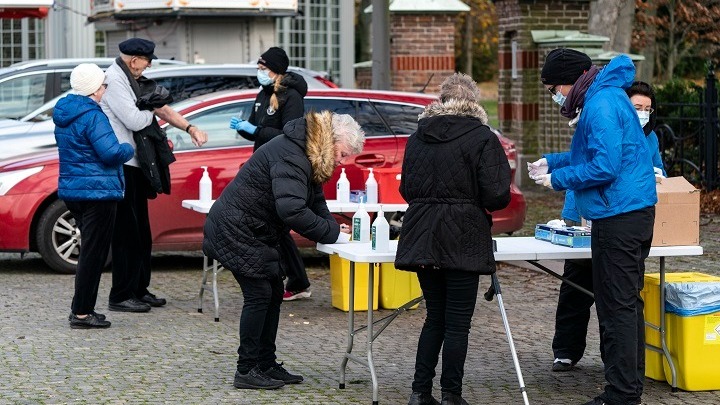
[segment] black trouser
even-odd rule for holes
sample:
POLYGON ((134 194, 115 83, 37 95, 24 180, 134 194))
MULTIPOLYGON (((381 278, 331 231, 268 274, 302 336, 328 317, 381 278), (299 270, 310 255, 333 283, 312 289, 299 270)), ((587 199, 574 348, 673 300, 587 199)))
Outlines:
MULTIPOLYGON (((586 346, 586 338, 591 308, 594 302, 593 297, 588 295, 567 283, 562 281, 560 288, 556 313, 555 333, 552 344, 554 358, 569 359, 575 364, 583 357, 586 346)), ((592 292, 593 288, 592 259, 582 260, 565 260, 563 277, 572 282, 592 292)))
POLYGON ((296 292, 308 289, 310 284, 302 258, 290 232, 287 232, 280 240, 280 251, 285 271, 286 279, 285 290, 296 292))
POLYGON ((279 322, 280 312, 284 291, 282 279, 276 276, 271 279, 262 279, 245 277, 234 273, 233 274, 240 285, 243 295, 243 306, 240 319, 239 329, 240 345, 238 349, 238 355, 237 370, 244 374, 257 365, 264 370, 276 364, 275 345, 279 322))
POLYGON ((645 365, 644 304, 640 296, 644 281, 644 260, 648 256, 651 245, 655 211, 653 206, 643 209, 602 219, 593 220, 591 241, 593 273, 593 281, 597 314, 603 333, 601 340, 604 350, 605 377, 608 383, 601 397, 609 404, 615 405, 634 404, 640 400, 643 390, 645 365))
POLYGON ((112 229, 116 213, 117 201, 65 201, 66 205, 72 214, 80 232, 82 240, 78 261, 75 282, 75 290, 70 311, 75 314, 84 315, 92 313, 95 307, 101 275, 107 259, 112 238, 112 229))
POLYGON ((467 355, 469 330, 476 303, 479 280, 479 274, 470 272, 439 269, 427 269, 416 272, 426 303, 427 315, 419 338, 412 391, 431 393, 439 354, 442 347, 442 368, 440 384, 442 391, 461 395, 465 360, 467 355))
POLYGON ((125 165, 123 167, 126 185, 124 199, 118 203, 117 213, 112 241, 113 260, 112 287, 109 298, 110 302, 118 303, 133 297, 140 298, 147 294, 151 275, 150 263, 152 247, 152 238, 148 213, 148 202, 147 198, 148 182, 141 170, 136 167, 125 165))

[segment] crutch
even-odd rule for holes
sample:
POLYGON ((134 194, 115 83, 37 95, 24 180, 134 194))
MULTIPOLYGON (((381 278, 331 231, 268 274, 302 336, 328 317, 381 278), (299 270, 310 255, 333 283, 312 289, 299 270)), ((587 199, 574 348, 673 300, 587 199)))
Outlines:
POLYGON ((501 294, 500 285, 496 273, 491 274, 491 285, 488 290, 484 295, 484 298, 488 301, 492 301, 494 295, 496 295, 505 329, 513 360, 525 405, 529 405, 527 394, 519 362, 516 352, 503 302, 501 294))

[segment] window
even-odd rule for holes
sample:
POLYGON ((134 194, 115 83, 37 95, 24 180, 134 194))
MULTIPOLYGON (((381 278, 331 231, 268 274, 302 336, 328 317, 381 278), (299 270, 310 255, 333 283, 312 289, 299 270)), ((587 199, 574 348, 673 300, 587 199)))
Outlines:
POLYGON ((0 118, 9 118, 18 119, 23 117, 34 110, 43 105, 46 87, 47 73, 36 74, 12 78, 0 83, 0 118))
POLYGON ((0 67, 5 67, 17 62, 36 59, 40 59, 45 57, 45 23, 44 19, 28 18, 20 19, 0 19, 0 67))
POLYGON ((389 126, 392 132, 397 135, 410 135, 416 131, 418 123, 418 116, 424 111, 424 107, 378 102, 372 103, 389 126))
POLYGON ((155 79, 158 84, 167 88, 173 97, 175 102, 184 100, 188 98, 217 91, 243 89, 254 89, 259 87, 258 79, 254 76, 226 76, 205 75, 201 76, 171 77, 155 79))
MULTIPOLYGON (((232 117, 238 117, 244 119, 249 119, 251 108, 253 101, 244 101, 244 102, 221 106, 186 117, 189 122, 208 133, 208 139, 207 143, 203 145, 203 149, 221 147, 228 147, 248 145, 253 145, 252 141, 247 140, 239 135, 235 130, 229 128, 229 124, 232 117)), ((174 144, 174 151, 198 149, 192 142, 191 136, 182 129, 169 126, 166 129, 168 139, 174 144)))
POLYGON ((386 125, 370 103, 366 101, 335 99, 317 99, 305 98, 305 112, 314 111, 318 112, 328 110, 338 114, 349 114, 357 121, 365 133, 366 137, 390 135, 390 133, 386 125))

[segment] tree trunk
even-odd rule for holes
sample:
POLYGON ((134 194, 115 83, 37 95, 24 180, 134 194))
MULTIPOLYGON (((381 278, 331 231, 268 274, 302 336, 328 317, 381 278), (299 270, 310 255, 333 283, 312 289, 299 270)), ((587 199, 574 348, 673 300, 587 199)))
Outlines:
POLYGON ((371 25, 371 14, 365 13, 364 10, 371 4, 371 0, 361 0, 356 3, 357 20, 356 35, 355 41, 356 43, 356 56, 355 61, 360 62, 370 61, 372 57, 371 52, 371 33, 370 29, 371 25))
MULTIPOLYGON (((648 25, 646 28, 647 42, 641 53, 646 59, 640 64, 639 79, 651 84, 653 83, 655 75, 655 67, 658 66, 658 74, 660 71, 660 66, 656 64, 657 46, 656 42, 657 30, 655 26, 648 25)), ((645 11, 647 17, 651 20, 657 15, 657 11, 656 7, 651 7, 645 11)))
POLYGON ((590 4, 590 13, 588 30, 589 34, 605 36, 610 40, 603 45, 603 49, 607 51, 611 50, 615 43, 615 39, 618 28, 618 21, 621 7, 629 0, 593 0, 590 4))
POLYGON ((472 76, 473 62, 473 48, 474 28, 472 10, 474 1, 470 1, 471 11, 467 12, 465 16, 464 26, 463 49, 464 62, 463 71, 468 75, 472 76))
POLYGON ((612 50, 623 53, 629 53, 630 51, 632 34, 635 16, 635 0, 625 0, 620 9, 618 17, 616 34, 612 46, 612 50))

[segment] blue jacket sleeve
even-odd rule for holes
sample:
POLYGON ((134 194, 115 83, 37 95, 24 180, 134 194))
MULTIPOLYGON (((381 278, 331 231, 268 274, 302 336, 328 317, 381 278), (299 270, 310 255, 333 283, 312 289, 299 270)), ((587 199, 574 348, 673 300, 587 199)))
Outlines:
POLYGON ((659 141, 655 132, 651 131, 649 135, 646 138, 650 152, 652 155, 652 160, 653 166, 662 170, 663 176, 667 177, 667 174, 664 168, 664 165, 660 154, 659 145, 659 141))
POLYGON ((542 155, 546 159, 548 163, 548 170, 551 174, 552 171, 562 167, 568 166, 570 163, 570 151, 565 152, 553 153, 542 155))
POLYGON ((99 110, 90 113, 88 125, 86 129, 88 133, 88 138, 92 147, 98 155, 103 163, 108 166, 118 166, 130 160, 134 156, 134 151, 131 145, 127 143, 120 144, 112 128, 106 115, 99 110))

